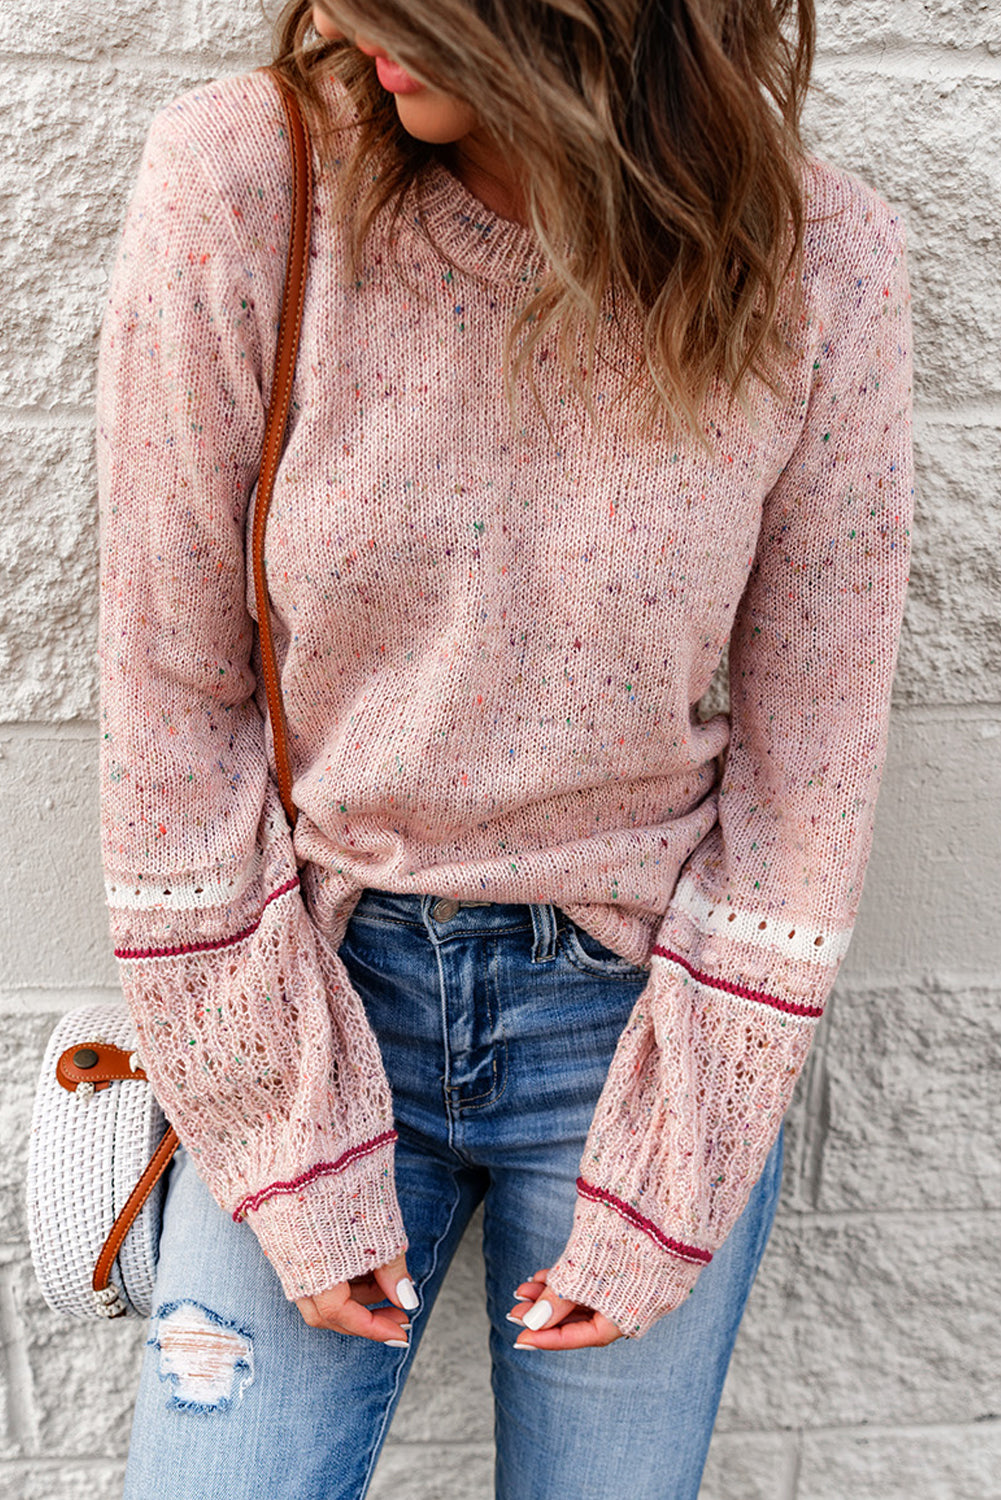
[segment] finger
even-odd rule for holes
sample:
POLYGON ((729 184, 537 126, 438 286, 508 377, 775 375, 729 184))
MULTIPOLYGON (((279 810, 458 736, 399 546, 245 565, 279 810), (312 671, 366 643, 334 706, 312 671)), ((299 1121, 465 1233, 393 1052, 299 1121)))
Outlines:
POLYGON ((405 1311, 395 1308, 383 1308, 373 1312, 351 1299, 338 1313, 338 1331, 380 1342, 391 1340, 408 1341, 409 1318, 405 1311))
POLYGON ((557 1325, 579 1305, 574 1301, 557 1297, 547 1286, 543 1286, 540 1294, 533 1301, 531 1306, 522 1311, 522 1322, 524 1327, 535 1331, 557 1325))
POLYGON ((533 1300, 541 1293, 546 1284, 548 1273, 548 1267, 534 1274, 536 1275, 517 1285, 514 1290, 515 1297, 522 1301, 533 1300))
POLYGON ((346 1282, 311 1298, 317 1316, 321 1320, 318 1326, 378 1341, 405 1338, 407 1334, 401 1325, 409 1321, 406 1313, 395 1308, 386 1308, 373 1312, 349 1295, 346 1282))
POLYGON ((353 1299, 364 1305, 368 1305, 385 1300, 386 1294, 373 1275, 369 1273, 352 1279, 348 1282, 353 1299))
POLYGON ((373 1284, 352 1289, 352 1299, 364 1306, 369 1306, 386 1301, 386 1294, 378 1284, 373 1284))
MULTIPOLYGON (((571 1323, 589 1320, 592 1315, 590 1310, 582 1308, 578 1305, 561 1320, 560 1327, 571 1323)), ((524 1326, 523 1320, 526 1309, 525 1303, 515 1305, 507 1315, 507 1319, 520 1327, 524 1326)))
POLYGON ((390 1299, 394 1304, 408 1312, 415 1310, 419 1305, 420 1300, 413 1283, 408 1274, 405 1253, 401 1253, 397 1258, 381 1267, 375 1268, 373 1275, 384 1295, 390 1299))
POLYGON ((586 1316, 581 1319, 566 1319, 561 1323, 538 1332, 524 1332, 518 1336, 513 1348, 537 1348, 545 1350, 558 1350, 605 1346, 624 1336, 616 1325, 599 1313, 590 1313, 585 1309, 586 1316))
MULTIPOLYGON (((584 1321, 589 1321, 593 1315, 590 1309, 583 1308, 576 1304, 573 1310, 564 1317, 558 1326, 565 1327, 570 1323, 584 1321)), ((555 1325, 548 1325, 551 1327, 555 1325)))
POLYGON ((321 1318, 316 1309, 314 1299, 310 1296, 295 1298, 295 1303, 308 1326, 315 1327, 323 1326, 321 1318))

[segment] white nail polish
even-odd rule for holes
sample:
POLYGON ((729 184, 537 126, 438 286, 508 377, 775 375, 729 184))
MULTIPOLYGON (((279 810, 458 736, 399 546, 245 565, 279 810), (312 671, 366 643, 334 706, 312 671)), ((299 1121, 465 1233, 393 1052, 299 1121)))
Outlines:
POLYGON ((405 1348, 409 1348, 409 1343, 405 1340, 398 1340, 392 1339, 384 1341, 387 1347, 405 1348))
POLYGON ((419 1298, 415 1290, 412 1280, 407 1276, 399 1280, 396 1288, 397 1294, 405 1310, 415 1310, 419 1305, 419 1298))
POLYGON ((506 1319, 520 1326, 523 1326, 523 1319, 510 1313, 506 1315, 506 1319))
POLYGON ((515 1349, 526 1350, 539 1350, 540 1347, 532 1344, 516 1342, 512 1347, 515 1349))
POLYGON ((540 1330, 552 1315, 553 1311, 552 1304, 546 1299, 539 1299, 522 1318, 523 1325, 535 1331, 540 1330))

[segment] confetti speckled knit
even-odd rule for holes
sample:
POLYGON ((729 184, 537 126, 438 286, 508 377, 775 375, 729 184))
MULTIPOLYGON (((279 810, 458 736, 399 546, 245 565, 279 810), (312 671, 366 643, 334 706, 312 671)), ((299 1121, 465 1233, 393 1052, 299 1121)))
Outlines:
POLYGON ((883 201, 851 175, 812 161, 796 386, 782 403, 759 390, 746 416, 712 393, 705 411, 713 454, 689 440, 633 441, 613 403, 615 360, 603 364, 595 387, 609 419, 596 435, 553 358, 536 369, 553 436, 527 398, 516 427, 502 398, 501 343, 510 312, 544 264, 532 230, 492 214, 437 163, 426 221, 455 262, 450 267, 409 220, 391 244, 370 238, 363 277, 346 277, 342 230, 329 211, 333 165, 320 174, 292 422, 268 526, 267 563, 300 816, 293 840, 276 794, 244 544, 270 386, 287 237, 289 182, 280 106, 271 77, 259 71, 189 91, 154 117, 115 262, 100 347, 97 432, 101 510, 102 838, 113 937, 144 1060, 160 1102, 220 1205, 252 1226, 291 1299, 386 1263, 408 1243, 394 1188, 394 1110, 377 1043, 336 950, 363 887, 504 902, 549 901, 651 975, 622 1034, 585 1145, 569 1242, 550 1272, 553 1291, 601 1311, 634 1338, 686 1297, 742 1210, 776 1134, 852 933, 871 844, 908 571, 912 506, 910 317, 902 226, 883 201), (696 710, 729 639, 731 711, 701 722, 696 710), (408 290, 387 268, 396 253, 415 284, 408 290))

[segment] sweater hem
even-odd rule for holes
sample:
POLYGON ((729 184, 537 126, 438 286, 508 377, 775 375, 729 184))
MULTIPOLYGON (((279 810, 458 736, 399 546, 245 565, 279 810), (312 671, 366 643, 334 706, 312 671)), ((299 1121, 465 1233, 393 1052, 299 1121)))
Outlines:
POLYGON ((643 1231, 638 1232, 607 1202, 578 1198, 571 1237, 557 1262, 548 1270, 547 1285, 555 1295, 603 1314, 627 1337, 641 1337, 659 1318, 680 1305, 691 1295, 705 1262, 692 1262, 664 1249, 643 1231))
POLYGON ((338 1284, 370 1273, 396 1259, 408 1246, 394 1181, 394 1137, 361 1157, 355 1157, 339 1172, 303 1180, 302 1185, 264 1199, 257 1208, 248 1208, 246 1222, 256 1235, 263 1253, 271 1263, 289 1301, 305 1296, 316 1296, 338 1284))

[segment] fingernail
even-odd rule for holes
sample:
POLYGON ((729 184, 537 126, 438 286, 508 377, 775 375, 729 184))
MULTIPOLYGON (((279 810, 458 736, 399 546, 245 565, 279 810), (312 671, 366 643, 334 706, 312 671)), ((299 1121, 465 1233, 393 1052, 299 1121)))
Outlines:
POLYGON ((546 1299, 539 1299, 522 1318, 523 1325, 534 1330, 540 1330, 552 1315, 553 1308, 550 1302, 546 1299))
POLYGON ((397 1294, 405 1310, 415 1310, 419 1305, 419 1298, 415 1290, 412 1280, 407 1276, 399 1280, 396 1288, 397 1294))
POLYGON ((387 1347, 409 1348, 408 1341, 392 1339, 384 1341, 387 1347))
POLYGON ((537 1350, 541 1347, 529 1343, 515 1342, 513 1346, 514 1349, 531 1350, 537 1350))
POLYGON ((515 1323, 523 1327, 523 1319, 510 1313, 506 1315, 506 1319, 515 1323))

